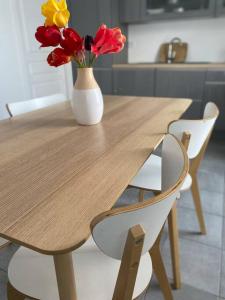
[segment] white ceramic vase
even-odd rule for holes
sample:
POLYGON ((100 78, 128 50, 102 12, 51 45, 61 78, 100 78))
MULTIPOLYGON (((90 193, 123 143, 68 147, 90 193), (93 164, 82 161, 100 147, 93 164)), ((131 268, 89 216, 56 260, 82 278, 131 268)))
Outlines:
POLYGON ((102 93, 94 77, 92 68, 78 68, 77 80, 74 87, 73 94, 71 102, 73 112, 76 120, 79 124, 84 125, 93 125, 98 123, 101 121, 103 114, 104 106, 102 93))

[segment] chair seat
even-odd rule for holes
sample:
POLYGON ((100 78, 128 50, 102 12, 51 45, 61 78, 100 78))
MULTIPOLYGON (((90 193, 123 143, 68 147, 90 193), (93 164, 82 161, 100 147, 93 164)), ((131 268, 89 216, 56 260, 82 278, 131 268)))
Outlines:
POLYGON ((0 249, 8 245, 9 243, 9 241, 2 238, 0 238, 0 249))
MULTIPOLYGON (((91 300, 95 299, 102 300, 111 300, 112 298, 117 278, 120 265, 120 261, 109 257, 103 254, 97 247, 91 237, 81 248, 73 252, 73 256, 77 293, 79 300, 91 300)), ((53 257, 44 255, 38 253, 23 247, 21 247, 14 255, 9 265, 8 272, 9 281, 16 290, 29 297, 45 300, 55 300, 59 299, 53 257)), ((134 298, 140 295, 147 287, 150 281, 152 273, 152 266, 151 259, 148 253, 142 256, 139 267, 137 279, 133 296, 134 298)))
MULTIPOLYGON (((161 170, 162 158, 158 156, 153 154, 148 159, 138 173, 133 179, 129 185, 138 188, 149 190, 157 191, 161 191, 161 170)), ((185 180, 181 189, 181 191, 184 191, 190 188, 192 184, 192 179, 190 175, 191 174, 188 174, 185 179, 185 180)))

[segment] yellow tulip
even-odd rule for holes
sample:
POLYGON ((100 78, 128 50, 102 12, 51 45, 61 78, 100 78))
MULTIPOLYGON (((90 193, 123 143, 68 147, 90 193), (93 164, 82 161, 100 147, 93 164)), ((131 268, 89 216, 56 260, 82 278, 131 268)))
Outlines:
POLYGON ((67 5, 66 0, 48 0, 47 2, 42 5, 42 15, 46 17, 45 25, 47 26, 51 26, 55 25, 59 27, 60 28, 65 27, 68 23, 70 15, 70 13, 67 8, 67 5))

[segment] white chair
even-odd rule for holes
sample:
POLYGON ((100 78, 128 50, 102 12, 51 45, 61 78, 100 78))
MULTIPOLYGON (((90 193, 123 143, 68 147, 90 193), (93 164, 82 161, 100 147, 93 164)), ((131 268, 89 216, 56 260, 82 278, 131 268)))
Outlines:
POLYGON ((48 96, 45 97, 37 98, 29 100, 19 102, 11 103, 6 104, 6 108, 9 113, 10 117, 13 117, 36 110, 40 109, 56 104, 66 101, 66 96, 63 94, 57 94, 48 96))
MULTIPOLYGON (((175 135, 178 139, 182 141, 186 148, 190 162, 190 170, 180 191, 184 191, 191 188, 196 211, 200 227, 201 233, 206 235, 206 229, 203 214, 197 178, 197 172, 209 141, 214 125, 219 114, 219 110, 215 104, 209 101, 205 108, 203 119, 199 120, 179 120, 171 123, 168 128, 168 132, 175 135)), ((144 165, 132 181, 129 186, 140 189, 139 201, 143 201, 144 197, 144 191, 150 190, 158 193, 161 189, 161 170, 162 158, 156 155, 151 155, 144 165)), ((178 238, 176 216, 176 207, 174 207, 169 217, 169 232, 170 236, 173 265, 174 281, 175 288, 180 288, 181 284, 179 269, 179 265, 178 238)))
MULTIPOLYGON (((179 190, 188 171, 188 158, 184 148, 178 140, 172 135, 167 135, 164 140, 162 154, 162 183, 163 193, 148 201, 108 211, 96 217, 91 223, 92 237, 79 249, 73 252, 74 265, 77 291, 77 299, 82 300, 130 300, 136 298, 147 289, 152 275, 152 263, 149 253, 154 247, 158 236, 175 201, 179 194, 179 190)), ((14 255, 9 265, 8 272, 9 283, 8 288, 8 299, 23 299, 27 297, 34 299, 48 300, 59 299, 53 257, 40 254, 28 249, 21 247, 14 255)), ((160 255, 157 265, 153 265, 169 286, 162 260, 160 255)), ((167 300, 172 300, 171 290, 169 290, 167 300)))
MULTIPOLYGON (((12 103, 6 104, 7 111, 9 112, 10 117, 12 117, 17 116, 21 114, 30 112, 39 109, 43 108, 62 102, 66 101, 66 96, 63 94, 57 94, 49 96, 48 96, 25 101, 12 103)), ((9 245, 11 243, 10 242, 2 238, 0 238, 0 249, 9 245)))

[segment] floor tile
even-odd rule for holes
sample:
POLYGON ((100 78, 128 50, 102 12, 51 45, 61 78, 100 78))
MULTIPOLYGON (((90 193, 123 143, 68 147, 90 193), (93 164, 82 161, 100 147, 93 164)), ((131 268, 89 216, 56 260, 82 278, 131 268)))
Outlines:
POLYGON ((222 256, 222 270, 221 274, 220 289, 220 296, 224 298, 225 298, 225 251, 223 251, 222 256))
POLYGON ((150 286, 146 294, 145 299, 146 300, 164 300, 164 298, 162 293, 160 289, 157 281, 154 275, 153 276, 151 280, 150 285, 150 286))
MULTIPOLYGON (((124 206, 132 204, 137 203, 139 198, 139 190, 135 188, 127 188, 118 200, 115 206, 118 207, 124 206)), ((144 199, 147 200, 150 198, 154 197, 154 194, 151 192, 145 192, 144 195, 144 199)))
POLYGON ((225 300, 225 275, 222 275, 221 278, 220 295, 220 296, 224 298, 225 300))
MULTIPOLYGON (((225 192, 224 190, 223 199, 223 215, 225 219, 225 192)), ((224 181, 225 183, 225 178, 224 181)), ((225 185, 224 184, 224 186, 225 186, 225 185)))
POLYGON ((222 171, 218 171, 218 169, 214 168, 209 169, 211 170, 206 170, 200 169, 200 171, 198 173, 199 186, 200 190, 207 190, 212 192, 214 191, 220 193, 224 193, 224 168, 222 171))
MULTIPOLYGON (((223 210, 223 215, 225 218, 225 190, 224 192, 224 197, 223 210)), ((224 179, 224 181, 225 181, 225 180, 224 179)))
POLYGON ((11 244, 11 245, 7 247, 0 250, 0 269, 6 271, 7 271, 8 265, 10 260, 12 256, 16 251, 18 248, 19 247, 13 244, 11 244))
POLYGON ((204 216, 206 224, 207 234, 202 236, 199 232, 199 226, 195 210, 179 207, 178 208, 178 213, 179 231, 180 237, 203 243, 207 245, 212 246, 219 248, 222 248, 222 235, 223 221, 223 217, 204 213, 204 216))
MULTIPOLYGON (((173 292, 174 300, 218 300, 216 296, 201 290, 192 287, 185 284, 182 284, 182 288, 181 289, 176 291, 174 289, 173 292)), ((145 300, 164 300, 164 299, 160 290, 158 284, 154 279, 151 283, 150 287, 147 294, 146 295, 145 300)))
POLYGON ((224 194, 223 201, 224 199, 223 208, 223 214, 225 218, 225 177, 224 179, 224 194))
POLYGON ((118 200, 115 206, 115 207, 119 207, 129 205, 135 203, 137 203, 138 199, 138 193, 139 193, 137 189, 131 188, 127 188, 129 189, 126 189, 118 200))
POLYGON ((216 172, 224 170, 223 168, 223 164, 220 163, 225 161, 225 148, 220 149, 220 148, 217 149, 211 149, 211 152, 208 152, 201 163, 200 168, 203 169, 207 170, 214 169, 215 173, 216 172))
POLYGON ((225 217, 223 220, 223 231, 222 238, 223 246, 223 250, 225 250, 225 217))
POLYGON ((174 300, 217 300, 217 296, 211 294, 194 288, 187 285, 183 285, 181 290, 175 291, 174 294, 174 300))
POLYGON ((225 145, 224 141, 215 141, 211 140, 206 151, 204 160, 224 161, 225 159, 225 145))
POLYGON ((0 270, 0 299, 3 300, 7 300, 7 276, 6 272, 4 272, 0 270))
MULTIPOLYGON (((193 287, 206 292, 210 293, 214 295, 219 296, 220 284, 221 260, 221 252, 219 249, 211 247, 192 241, 184 239, 180 239, 180 248, 181 270, 182 282, 193 287)), ((172 278, 171 264, 170 253, 169 241, 168 238, 163 249, 163 256, 167 271, 169 277, 172 278)))
MULTIPOLYGON (((224 194, 222 193, 218 193, 210 191, 205 190, 201 190, 201 196, 203 211, 209 213, 217 215, 223 216, 224 212, 223 213, 224 194)), ((195 209, 191 191, 186 191, 188 192, 183 192, 179 201, 178 202, 178 206, 180 207, 184 207, 188 208, 195 209)))

